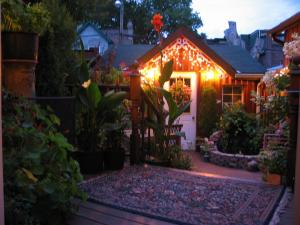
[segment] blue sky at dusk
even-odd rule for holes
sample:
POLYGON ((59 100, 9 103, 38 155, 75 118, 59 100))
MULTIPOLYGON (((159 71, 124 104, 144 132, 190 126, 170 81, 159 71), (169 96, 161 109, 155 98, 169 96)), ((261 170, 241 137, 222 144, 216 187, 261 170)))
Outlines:
POLYGON ((209 38, 220 37, 224 37, 224 30, 228 28, 228 21, 237 21, 237 29, 239 34, 247 34, 259 29, 270 29, 291 16, 300 11, 300 0, 193 0, 193 10, 199 12, 204 26, 198 30, 199 33, 203 32, 206 33, 209 38))

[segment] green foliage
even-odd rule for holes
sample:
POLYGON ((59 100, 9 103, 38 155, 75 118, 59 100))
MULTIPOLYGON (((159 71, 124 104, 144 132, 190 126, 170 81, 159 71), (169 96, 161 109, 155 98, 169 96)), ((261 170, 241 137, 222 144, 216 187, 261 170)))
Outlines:
POLYGON ((60 0, 43 0, 42 2, 50 14, 50 25, 46 33, 40 37, 39 56, 39 62, 36 69, 36 87, 37 95, 42 96, 61 96, 69 94, 65 86, 66 83, 72 83, 77 75, 78 71, 76 67, 78 64, 78 59, 73 50, 72 51, 72 46, 76 38, 76 26, 70 14, 64 5, 60 3, 60 0))
POLYGON ((217 94, 215 89, 211 87, 205 87, 207 88, 203 88, 200 99, 201 99, 201 102, 199 106, 198 124, 200 131, 201 136, 205 136, 206 137, 210 136, 216 127, 216 125, 218 121, 218 116, 217 105, 216 96, 217 94))
POLYGON ((159 83, 161 87, 163 87, 165 82, 169 81, 171 76, 173 72, 173 64, 174 64, 173 60, 171 60, 167 62, 164 66, 162 70, 161 76, 159 78, 159 83))
POLYGON ((278 91, 283 91, 287 89, 290 84, 290 77, 288 75, 284 74, 280 75, 282 76, 278 76, 274 78, 273 77, 273 82, 275 86, 277 92, 278 91))
POLYGON ((287 155, 288 147, 286 146, 276 146, 274 145, 267 149, 261 152, 259 156, 260 160, 260 165, 265 172, 266 172, 283 175, 286 173, 287 165, 287 155))
POLYGON ((1 15, 2 22, 1 27, 2 30, 15 31, 19 31, 32 32, 42 34, 47 30, 49 24, 50 18, 49 13, 45 7, 42 3, 28 4, 24 4, 23 1, 17 0, 1 0, 1 4, 2 8, 1 15))
POLYGON ((101 74, 101 82, 105 84, 128 84, 128 80, 126 79, 121 71, 113 67, 109 70, 111 71, 107 74, 101 74))
MULTIPOLYGON (((183 25, 188 27, 195 31, 202 26, 202 22, 200 17, 197 12, 193 12, 192 5, 192 0, 142 0, 138 1, 134 0, 125 0, 124 3, 124 22, 125 26, 130 19, 133 23, 134 35, 134 43, 148 43, 157 44, 157 33, 153 31, 153 27, 151 21, 153 15, 158 12, 164 17, 164 26, 162 31, 166 34, 173 32, 178 27, 183 25)), ((97 19, 98 23, 105 28, 115 28, 119 26, 119 11, 114 5, 114 1, 110 1, 104 8, 104 10, 97 12, 106 12, 109 14, 101 19, 97 19)))
POLYGON ((218 144, 219 150, 227 153, 238 154, 254 155, 259 153, 260 145, 259 140, 256 135, 257 130, 256 119, 250 116, 245 112, 240 104, 235 104, 224 109, 224 113, 221 117, 219 124, 219 129, 222 130, 222 137, 218 144))
POLYGON ((121 129, 117 125, 113 126, 116 121, 118 113, 118 109, 128 94, 125 92, 116 92, 112 91, 108 92, 104 95, 102 95, 99 88, 97 84, 90 79, 90 75, 86 61, 82 59, 81 65, 77 66, 81 69, 76 82, 83 83, 78 93, 78 98, 81 104, 79 111, 78 128, 78 135, 79 145, 81 150, 89 151, 93 152, 101 150, 105 142, 107 130, 108 131, 121 129))
POLYGON ((171 93, 163 88, 164 83, 168 81, 172 74, 173 70, 172 66, 174 62, 171 60, 165 64, 163 68, 161 69, 162 73, 159 79, 157 88, 150 84, 146 85, 144 89, 153 108, 148 108, 150 116, 147 119, 146 123, 154 132, 156 143, 159 145, 160 151, 165 152, 169 147, 170 133, 170 129, 167 129, 167 132, 165 132, 165 126, 171 127, 179 116, 183 114, 190 105, 191 102, 181 103, 178 105, 173 98, 171 93), (167 101, 168 109, 164 107, 165 104, 164 99, 167 101))
POLYGON ((188 156, 184 155, 180 146, 175 145, 171 147, 170 146, 169 152, 169 156, 168 160, 170 164, 170 166, 174 168, 181 169, 190 170, 191 168, 191 160, 188 156))
POLYGON ((66 139, 61 133, 57 132, 56 128, 59 124, 59 119, 51 112, 47 112, 31 102, 13 97, 5 93, 3 96, 3 104, 6 106, 3 109, 3 138, 4 172, 5 206, 5 214, 6 224, 22 225, 41 224, 64 224, 64 220, 66 216, 75 206, 71 201, 74 197, 85 198, 84 194, 80 191, 77 185, 82 179, 77 162, 70 157, 71 152, 73 152, 73 146, 68 143, 66 139))

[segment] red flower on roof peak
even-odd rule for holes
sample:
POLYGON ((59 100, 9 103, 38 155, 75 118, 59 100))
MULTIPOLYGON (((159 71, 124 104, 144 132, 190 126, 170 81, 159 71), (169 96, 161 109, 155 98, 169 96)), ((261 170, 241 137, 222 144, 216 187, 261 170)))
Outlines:
POLYGON ((163 18, 164 17, 159 14, 161 13, 156 13, 153 17, 151 21, 151 23, 154 27, 155 31, 160 32, 161 29, 163 25, 164 25, 162 20, 163 18))

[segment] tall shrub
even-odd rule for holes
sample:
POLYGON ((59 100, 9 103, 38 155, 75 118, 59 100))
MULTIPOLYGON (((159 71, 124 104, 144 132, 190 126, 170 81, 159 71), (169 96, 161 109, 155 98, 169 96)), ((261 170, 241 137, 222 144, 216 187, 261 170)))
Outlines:
POLYGON ((76 37, 76 26, 69 12, 63 4, 58 0, 44 0, 43 3, 50 14, 50 26, 46 33, 40 37, 39 60, 36 71, 36 90, 38 96, 60 96, 69 94, 65 88, 66 80, 72 77, 76 72, 76 65, 78 65, 77 59, 72 47, 76 37))
POLYGON ((257 136, 257 128, 256 119, 245 112, 241 104, 234 104, 236 105, 229 106, 224 109, 224 113, 221 117, 219 125, 219 129, 222 130, 222 137, 218 144, 219 150, 227 153, 238 154, 245 154, 254 155, 259 153, 260 145, 260 137, 257 136))
POLYGON ((216 127, 216 124, 218 120, 218 114, 217 107, 216 94, 217 96, 216 90, 212 87, 206 87, 202 90, 201 94, 199 110, 198 119, 198 126, 200 135, 206 137, 210 135, 216 127))

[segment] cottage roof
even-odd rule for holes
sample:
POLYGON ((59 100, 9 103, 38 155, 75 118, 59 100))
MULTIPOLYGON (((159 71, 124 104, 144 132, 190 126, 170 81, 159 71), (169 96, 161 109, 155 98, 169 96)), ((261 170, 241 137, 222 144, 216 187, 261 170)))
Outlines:
POLYGON ((152 47, 153 49, 153 45, 140 44, 128 45, 130 44, 124 45, 125 44, 116 46, 115 53, 115 58, 113 62, 113 66, 117 68, 118 67, 119 67, 121 63, 124 63, 129 66, 130 65, 134 64, 135 61, 140 57, 150 50, 152 47))
POLYGON ((265 73, 266 69, 266 68, 253 58, 251 56, 247 51, 239 46, 235 46, 224 44, 211 44, 213 45, 208 45, 211 49, 225 61, 233 67, 236 71, 236 73, 247 74, 261 74, 265 73))
POLYGON ((165 39, 161 45, 162 46, 157 45, 140 57, 137 61, 141 64, 145 63, 153 57, 158 54, 161 48, 165 48, 179 37, 183 36, 190 40, 193 44, 204 52, 209 58, 220 66, 229 74, 234 77, 237 74, 263 74, 266 70, 261 64, 251 57, 251 56, 246 50, 241 48, 241 47, 224 44, 215 44, 209 45, 204 42, 199 35, 195 33, 189 29, 185 27, 181 27, 174 32, 165 39))

